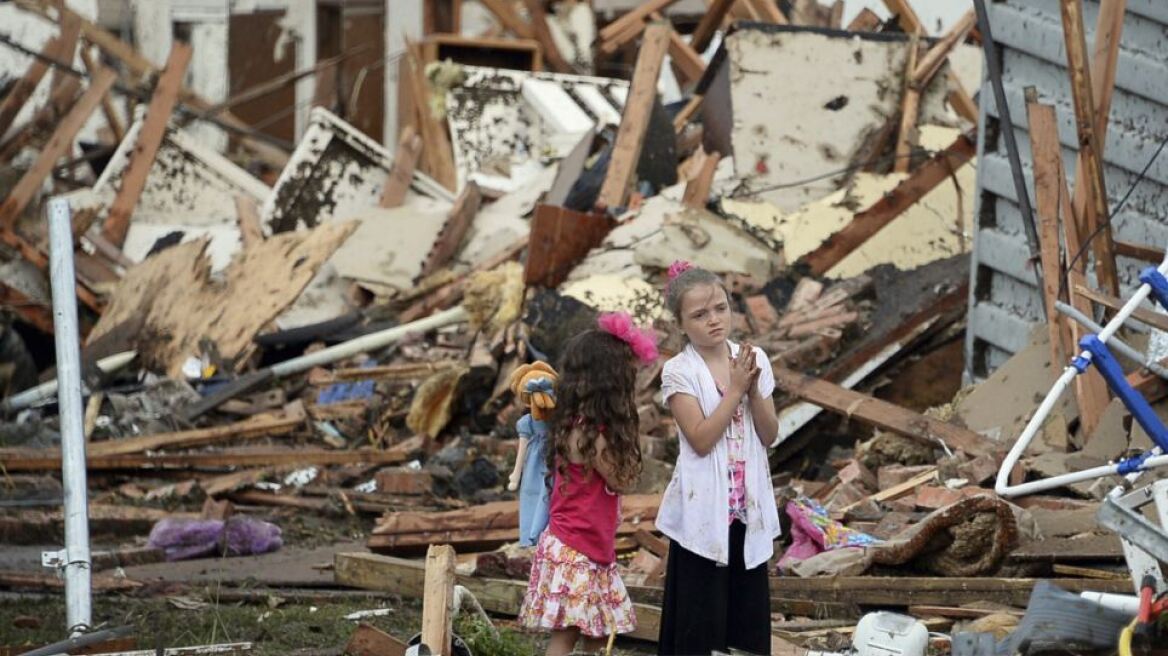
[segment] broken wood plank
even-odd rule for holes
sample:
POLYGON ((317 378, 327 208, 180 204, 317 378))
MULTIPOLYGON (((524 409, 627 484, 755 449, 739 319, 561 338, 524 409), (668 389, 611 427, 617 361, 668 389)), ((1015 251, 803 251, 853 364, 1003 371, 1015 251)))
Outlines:
POLYGON ((884 4, 889 11, 896 17, 904 31, 909 34, 917 33, 928 34, 922 22, 910 5, 908 0, 883 0, 884 4))
POLYGON ((977 124, 979 117, 979 107, 954 72, 950 70, 948 74, 948 80, 950 88, 947 101, 951 108, 961 117, 973 124, 977 124))
POLYGON ((419 279, 432 275, 448 264, 457 253, 472 225, 482 203, 482 195, 476 182, 470 181, 464 187, 447 216, 446 222, 438 236, 422 268, 419 279))
MULTIPOLYGON (((777 577, 771 579, 771 599, 813 599, 818 602, 837 603, 851 603, 863 606, 876 605, 900 607, 920 605, 957 605, 979 602, 989 602, 1012 606, 1025 607, 1038 579, 977 577, 909 577, 842 576, 838 577, 777 577)), ((1056 578, 1049 581, 1065 590, 1073 592, 1092 591, 1131 594, 1131 582, 1068 578, 1056 578)))
POLYGON ((976 153, 976 141, 972 132, 962 134, 948 147, 923 164, 892 190, 869 208, 856 214, 848 225, 829 237, 817 248, 801 258, 800 262, 808 267, 813 275, 823 275, 871 237, 940 184, 954 175, 958 169, 971 159, 976 153))
POLYGON ((1076 566, 1058 563, 1052 565, 1052 571, 1055 575, 1062 576, 1104 580, 1110 580, 1131 581, 1131 573, 1076 566))
MULTIPOLYGON (((668 52, 675 67, 679 74, 679 81, 683 88, 697 84, 704 74, 706 69, 706 65, 700 54, 684 40, 676 30, 671 27, 669 35, 669 43, 668 52)), ((653 13, 653 21, 666 22, 665 18, 659 13, 653 13)))
POLYGON ((976 15, 974 10, 970 9, 955 23, 940 41, 933 45, 912 71, 912 83, 922 90, 931 81, 956 46, 964 41, 976 24, 976 15))
POLYGON ((647 21, 652 13, 661 12, 678 0, 648 0, 618 18, 599 31, 598 36, 598 41, 607 41, 612 39, 632 27, 640 26, 647 21))
POLYGON ((926 445, 941 448, 942 443, 951 449, 961 449, 973 456, 992 454, 1000 447, 987 437, 952 424, 927 417, 901 407, 792 370, 779 367, 775 369, 775 379, 779 386, 793 395, 826 409, 914 440, 926 445))
MULTIPOLYGON (((153 468, 176 469, 194 469, 224 467, 249 467, 295 465, 342 465, 359 464, 382 465, 403 463, 417 449, 399 450, 395 447, 388 450, 363 449, 348 451, 339 451, 328 449, 295 449, 283 448, 229 449, 213 452, 182 454, 133 454, 106 456, 87 456, 87 468, 91 470, 108 470, 153 468)), ((48 471, 59 470, 61 466, 60 453, 53 449, 2 448, 0 452, 0 466, 10 471, 48 471)))
POLYGON ((1083 239, 1100 231, 1090 242, 1096 259, 1096 276, 1102 289, 1114 296, 1119 294, 1119 283, 1114 256, 1111 228, 1104 223, 1109 215, 1107 204, 1107 192, 1104 179, 1103 140, 1099 132, 1088 59, 1081 0, 1060 0, 1068 69, 1071 80, 1072 99, 1075 112, 1079 153, 1075 175, 1075 197, 1074 213, 1079 234, 1083 239))
POLYGON ((524 272, 524 282, 529 285, 541 285, 554 288, 564 281, 573 268, 593 249, 600 245, 613 227, 613 221, 603 214, 579 212, 551 205, 541 204, 536 206, 531 225, 527 259, 524 272))
POLYGON ((380 206, 386 208, 392 208, 401 206, 405 199, 408 190, 412 181, 414 172, 421 154, 423 142, 413 125, 407 125, 402 130, 394 160, 391 170, 385 184, 380 200, 380 206))
MULTIPOLYGON (((44 573, 31 573, 22 571, 0 570, 0 588, 8 590, 25 590, 30 591, 63 590, 65 585, 65 579, 54 572, 44 573)), ((105 593, 126 593, 135 591, 142 587, 143 583, 125 578, 112 575, 92 574, 91 579, 92 592, 105 593)))
POLYGON ((344 653, 353 656, 405 656, 407 645, 390 635, 362 621, 358 626, 345 646, 344 653))
POLYGON ((513 5, 507 0, 482 0, 483 5, 496 16, 505 29, 511 32, 516 36, 523 39, 534 39, 535 35, 530 24, 514 11, 513 5))
MULTIPOLYGON (((111 96, 108 92, 102 97, 101 106, 113 138, 114 143, 120 143, 125 137, 125 126, 118 115, 111 96)), ((98 71, 99 67, 91 55, 88 44, 83 44, 79 51, 84 65, 91 77, 98 71)))
POLYGON ((707 205, 717 169, 721 156, 717 151, 706 155, 697 175, 687 183, 683 198, 684 205, 698 209, 704 209, 707 205))
POLYGON ((458 360, 445 360, 443 361, 406 363, 391 365, 337 369, 329 373, 328 377, 319 381, 313 380, 314 384, 330 383, 342 381, 377 380, 391 382, 403 382, 424 380, 434 374, 461 366, 462 362, 458 360))
POLYGON ((241 194, 234 197, 242 245, 245 250, 256 246, 264 240, 263 228, 259 214, 259 210, 253 197, 241 194))
MULTIPOLYGON (((0 206, 0 232, 14 230, 18 219, 39 190, 43 182, 52 172, 58 159, 70 151, 73 145, 73 140, 113 83, 115 78, 113 71, 104 68, 91 80, 91 85, 61 122, 30 168, 13 188, 0 206)), ((43 269, 47 264, 47 259, 39 258, 42 262, 31 260, 43 269)))
MULTIPOLYGON (((78 47, 81 26, 79 15, 64 12, 60 17, 59 21, 60 29, 58 37, 59 42, 57 51, 54 55, 54 59, 71 67, 73 65, 78 47)), ((53 67, 49 89, 52 94, 68 79, 76 79, 74 75, 67 73, 60 68, 53 67)))
POLYGON ((631 186, 644 142, 649 120, 656 97, 657 82, 669 40, 670 27, 666 24, 653 23, 646 29, 637 60, 628 97, 622 115, 621 121, 606 175, 596 203, 599 209, 624 207, 631 186))
POLYGON ((41 132, 53 129, 63 117, 74 103, 81 88, 80 79, 70 76, 53 92, 48 101, 37 111, 26 125, 9 139, 0 145, 0 163, 6 163, 19 154, 22 149, 35 141, 41 132))
POLYGON ((529 14, 533 38, 540 44, 543 58, 553 72, 564 73, 571 73, 573 69, 564 58, 554 40, 547 22, 547 18, 542 0, 523 0, 529 14))
POLYGON ((183 79, 193 53, 191 45, 175 40, 164 70, 159 78, 131 157, 117 194, 110 207, 103 234, 110 242, 119 247, 124 243, 133 211, 145 186, 148 175, 166 132, 168 122, 177 102, 183 79))
MULTIPOLYGON (((338 553, 334 558, 334 574, 336 582, 345 586, 363 589, 386 591, 409 598, 423 598, 426 588, 425 568, 423 562, 366 553, 338 553)), ((456 583, 467 588, 476 598, 487 612, 511 616, 517 616, 527 588, 527 582, 456 575, 456 583)), ((636 631, 626 636, 656 642, 659 632, 660 608, 642 603, 633 603, 639 624, 636 631)), ((643 591, 628 585, 630 595, 635 601, 646 599, 644 592, 653 593, 652 589, 643 591)))
POLYGON ((932 467, 908 480, 896 485, 880 491, 865 498, 843 507, 837 512, 841 515, 870 501, 881 503, 901 498, 912 492, 921 486, 935 481, 937 477, 937 467, 932 467))
POLYGON ((417 43, 407 39, 407 53, 403 59, 403 77, 399 83, 408 88, 408 92, 414 103, 414 108, 423 141, 422 156, 426 171, 441 185, 452 192, 457 190, 457 174, 453 158, 453 151, 444 121, 440 122, 433 114, 431 107, 431 88, 424 74, 421 48, 417 43))
POLYGON ((286 411, 230 424, 201 429, 92 442, 87 445, 87 453, 95 458, 157 451, 165 449, 186 448, 214 444, 233 439, 246 439, 287 434, 305 422, 306 416, 302 405, 294 404, 286 411))
POLYGON ((491 270, 518 257, 527 246, 529 237, 525 236, 518 239, 501 252, 464 273, 454 280, 427 294, 421 299, 401 312, 398 316, 399 322, 406 323, 427 316, 438 309, 447 308, 460 300, 471 274, 478 272, 491 270))
POLYGON ((920 32, 915 32, 909 40, 905 79, 901 109, 901 118, 895 146, 895 159, 893 169, 894 173, 908 173, 910 169, 912 150, 916 140, 916 124, 919 113, 922 88, 916 83, 915 74, 916 66, 920 44, 920 32))
POLYGON ((1036 205, 1035 209, 1039 220, 1039 241, 1043 274, 1044 296, 1052 364, 1065 362, 1074 346, 1069 325, 1056 308, 1063 269, 1059 235, 1059 201, 1061 180, 1059 176, 1061 149, 1057 136, 1057 120, 1054 107, 1037 103, 1032 88, 1027 88, 1027 107, 1030 130, 1036 205))
POLYGON ((704 13, 691 35, 690 46, 698 52, 704 52, 708 47, 714 35, 718 30, 724 18, 736 0, 713 0, 704 13))
MULTIPOLYGON (((1081 296, 1092 302, 1103 306, 1113 311, 1118 311, 1127 301, 1091 288, 1082 282, 1074 282, 1073 287, 1074 294, 1081 296)), ((1159 313, 1145 308, 1136 308, 1131 316, 1138 321, 1162 331, 1168 331, 1168 316, 1159 313)), ((1089 310, 1087 316, 1091 316, 1089 310)))
POLYGON ((872 32, 876 31, 882 26, 883 22, 879 15, 867 7, 863 7, 847 26, 847 31, 854 32, 872 32))
POLYGON ((435 656, 450 656, 450 650, 453 622, 455 574, 455 551, 448 545, 430 545, 426 556, 422 619, 422 644, 426 645, 435 656))
POLYGON ((665 539, 658 537, 646 529, 638 529, 634 535, 638 544, 659 558, 666 558, 669 550, 669 544, 665 539))
POLYGON ((674 118, 673 122, 674 128, 676 133, 680 134, 700 107, 704 96, 695 94, 679 112, 674 118))
POLYGON ((1159 264, 1165 257, 1165 251, 1147 245, 1118 240, 1115 240, 1115 250, 1117 255, 1139 260, 1150 263, 1159 264))
POLYGON ((976 619, 990 615, 999 614, 1006 614, 1018 617, 1023 617, 1026 611, 1019 609, 990 609, 968 608, 934 605, 909 606, 907 610, 908 614, 918 617, 943 617, 955 619, 976 619))
POLYGON ((0 137, 4 136, 21 110, 29 100, 46 73, 49 66, 45 58, 56 59, 61 46, 61 39, 53 36, 40 51, 43 58, 34 58, 24 75, 15 82, 8 92, 0 102, 0 137))
POLYGON ((789 23, 786 16, 782 13, 774 0, 744 0, 757 16, 758 21, 781 25, 785 25, 789 23))

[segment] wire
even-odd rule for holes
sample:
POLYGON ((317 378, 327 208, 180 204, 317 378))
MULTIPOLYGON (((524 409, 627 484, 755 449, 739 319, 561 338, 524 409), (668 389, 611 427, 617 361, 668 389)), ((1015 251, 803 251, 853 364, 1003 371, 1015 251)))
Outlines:
POLYGON ((1062 298, 1067 286, 1068 272, 1072 270, 1079 260, 1086 252, 1091 243, 1104 229, 1109 228, 1114 218, 1125 205, 1137 187, 1145 178, 1148 171, 1168 144, 1168 137, 1166 137, 1131 184, 1119 202, 1109 211, 1106 220, 1093 231, 1082 244, 1070 261, 1064 273, 1060 277, 1060 285, 1056 298, 1062 298))
POLYGON ((803 186, 826 179, 853 172, 873 165, 891 162, 898 159, 915 157, 921 155, 933 156, 942 151, 920 148, 916 148, 909 153, 900 155, 893 154, 870 159, 847 167, 817 175, 812 177, 796 181, 776 184, 758 188, 749 188, 739 193, 731 194, 732 198, 754 195, 769 191, 803 186))

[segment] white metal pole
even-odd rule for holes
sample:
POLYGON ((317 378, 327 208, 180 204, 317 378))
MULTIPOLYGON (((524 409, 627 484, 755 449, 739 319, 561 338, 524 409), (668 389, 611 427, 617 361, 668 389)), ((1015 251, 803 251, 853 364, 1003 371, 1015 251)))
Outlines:
POLYGON ((87 503, 87 479, 81 384, 81 368, 70 209, 67 200, 55 197, 48 203, 52 296, 58 389, 65 519, 65 539, 64 568, 67 624, 71 635, 87 631, 91 625, 91 577, 87 503))

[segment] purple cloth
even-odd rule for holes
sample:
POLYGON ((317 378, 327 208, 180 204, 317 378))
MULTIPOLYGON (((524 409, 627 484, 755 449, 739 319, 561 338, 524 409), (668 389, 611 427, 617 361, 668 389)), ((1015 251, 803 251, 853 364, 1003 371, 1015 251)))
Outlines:
POLYGON ((281 529, 273 524, 249 517, 231 517, 226 522, 221 520, 162 519, 152 528, 148 542, 150 547, 164 549, 167 559, 172 561, 211 556, 236 556, 267 553, 278 549, 282 546, 281 529))

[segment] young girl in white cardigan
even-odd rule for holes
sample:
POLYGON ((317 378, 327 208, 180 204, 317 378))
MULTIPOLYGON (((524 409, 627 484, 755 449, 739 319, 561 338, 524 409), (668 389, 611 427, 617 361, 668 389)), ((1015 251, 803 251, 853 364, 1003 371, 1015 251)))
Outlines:
POLYGON ((659 654, 708 654, 733 648, 754 654, 770 654, 770 605, 767 567, 780 526, 770 474, 767 450, 778 436, 778 422, 772 398, 775 384, 769 359, 761 349, 729 341, 732 318, 729 294, 716 274, 678 262, 670 270, 667 304, 689 341, 683 351, 666 363, 662 373, 663 394, 680 432, 679 456, 674 474, 664 494, 655 524, 670 540, 659 644, 659 654))

